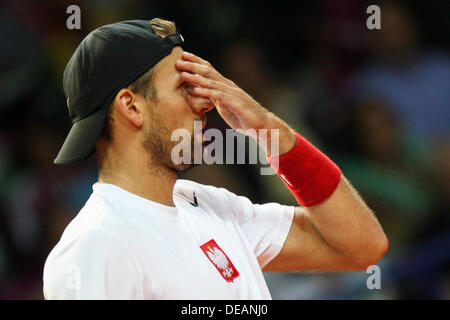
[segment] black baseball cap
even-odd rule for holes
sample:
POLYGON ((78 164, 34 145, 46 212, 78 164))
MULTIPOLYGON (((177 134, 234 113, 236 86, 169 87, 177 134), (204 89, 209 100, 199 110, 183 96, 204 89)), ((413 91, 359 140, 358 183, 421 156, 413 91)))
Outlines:
POLYGON ((164 38, 156 34, 152 28, 149 20, 129 20, 103 26, 93 31, 84 38, 66 65, 63 76, 63 86, 72 127, 54 162, 56 164, 65 164, 79 162, 94 154, 96 144, 100 136, 111 105, 117 93, 123 88, 128 86, 167 55, 171 53, 173 48, 180 45, 184 42, 183 37, 177 33, 164 38))

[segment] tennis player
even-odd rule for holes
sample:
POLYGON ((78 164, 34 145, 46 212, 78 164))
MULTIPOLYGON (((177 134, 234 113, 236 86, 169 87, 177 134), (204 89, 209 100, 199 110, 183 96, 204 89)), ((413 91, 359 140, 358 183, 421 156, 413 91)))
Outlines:
POLYGON ((55 164, 77 163, 97 153, 99 175, 90 197, 81 210, 66 228, 60 239, 47 258, 44 269, 44 294, 46 299, 272 299, 261 271, 344 270, 363 270, 375 263, 387 252, 388 241, 375 216, 341 172, 336 164, 277 116, 268 111, 234 83, 220 74, 209 62, 180 48, 184 41, 172 22, 156 18, 150 21, 139 20, 125 21, 100 27, 89 34, 80 44, 66 66, 63 81, 69 114, 73 125, 56 159, 55 164), (178 179, 178 173, 191 168, 193 163, 176 164, 172 158, 172 151, 178 142, 171 139, 173 130, 183 129, 191 133, 193 143, 203 136, 194 133, 194 121, 206 122, 206 114, 214 108, 232 129, 277 130, 278 135, 268 135, 262 146, 266 149, 268 160, 298 202, 297 208, 276 203, 256 204, 225 189, 178 179), (271 153, 273 143, 278 145, 278 152, 271 153))

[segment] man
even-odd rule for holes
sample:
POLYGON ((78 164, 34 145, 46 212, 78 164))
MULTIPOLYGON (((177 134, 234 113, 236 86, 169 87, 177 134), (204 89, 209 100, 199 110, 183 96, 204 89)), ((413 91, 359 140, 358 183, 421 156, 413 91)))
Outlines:
POLYGON ((183 39, 176 31, 174 24, 166 20, 154 19, 150 21, 133 20, 100 27, 85 38, 69 61, 64 74, 64 89, 73 126, 54 163, 71 163, 85 159, 95 151, 98 159, 99 178, 87 203, 66 229, 47 259, 44 270, 44 296, 50 299, 271 299, 261 270, 280 271, 303 270, 362 270, 378 261, 387 250, 388 242, 377 220, 335 164, 281 120, 261 106, 235 84, 224 77, 206 61, 181 49, 183 39), (206 113, 214 107, 233 129, 278 130, 279 141, 269 133, 261 145, 266 146, 269 160, 302 206, 296 208, 273 203, 257 205, 224 189, 177 179, 177 173, 193 166, 188 163, 175 164, 171 157, 172 151, 177 142, 171 141, 172 131, 179 129, 188 129, 194 142, 202 137, 194 134, 194 120, 206 122, 206 113), (272 145, 277 143, 278 153, 270 155, 272 145))

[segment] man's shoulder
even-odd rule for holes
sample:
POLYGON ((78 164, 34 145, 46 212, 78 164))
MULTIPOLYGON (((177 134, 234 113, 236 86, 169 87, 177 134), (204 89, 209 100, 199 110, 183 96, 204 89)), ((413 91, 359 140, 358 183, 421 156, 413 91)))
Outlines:
POLYGON ((89 261, 100 261, 119 254, 129 251, 129 247, 124 239, 121 238, 124 233, 120 228, 121 224, 112 222, 108 217, 108 207, 103 207, 92 201, 88 201, 78 214, 66 227, 58 242, 53 248, 46 259, 45 268, 48 271, 68 265, 75 264, 80 265, 89 263, 89 261))
MULTIPOLYGON (((85 229, 69 237, 62 238, 58 244, 52 250, 45 261, 43 273, 44 291, 46 298, 53 299, 56 297, 71 297, 74 288, 64 286, 73 279, 78 279, 83 278, 84 286, 96 290, 102 288, 103 278, 108 275, 108 271, 125 268, 130 271, 129 266, 135 267, 130 248, 114 234, 102 229, 85 229)), ((84 292, 84 294, 91 295, 91 292, 84 292)))
POLYGON ((119 215, 113 214, 114 207, 101 197, 94 193, 93 193, 78 213, 65 228, 58 242, 53 249, 53 251, 66 251, 76 245, 90 242, 107 243, 112 243, 111 239, 113 238, 115 234, 120 234, 120 230, 114 230, 124 225, 115 220, 120 219, 119 215))
POLYGON ((100 229, 104 225, 106 221, 105 220, 109 213, 113 208, 103 199, 97 195, 93 193, 78 213, 74 218, 67 226, 64 231, 63 237, 73 237, 80 234, 90 230, 100 229))

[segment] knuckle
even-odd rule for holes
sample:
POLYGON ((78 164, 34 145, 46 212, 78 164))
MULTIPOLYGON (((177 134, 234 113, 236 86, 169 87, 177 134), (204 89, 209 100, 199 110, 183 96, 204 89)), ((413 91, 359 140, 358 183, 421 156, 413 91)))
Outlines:
POLYGON ((195 77, 196 81, 200 83, 201 82, 203 82, 203 77, 199 74, 195 74, 195 77))

